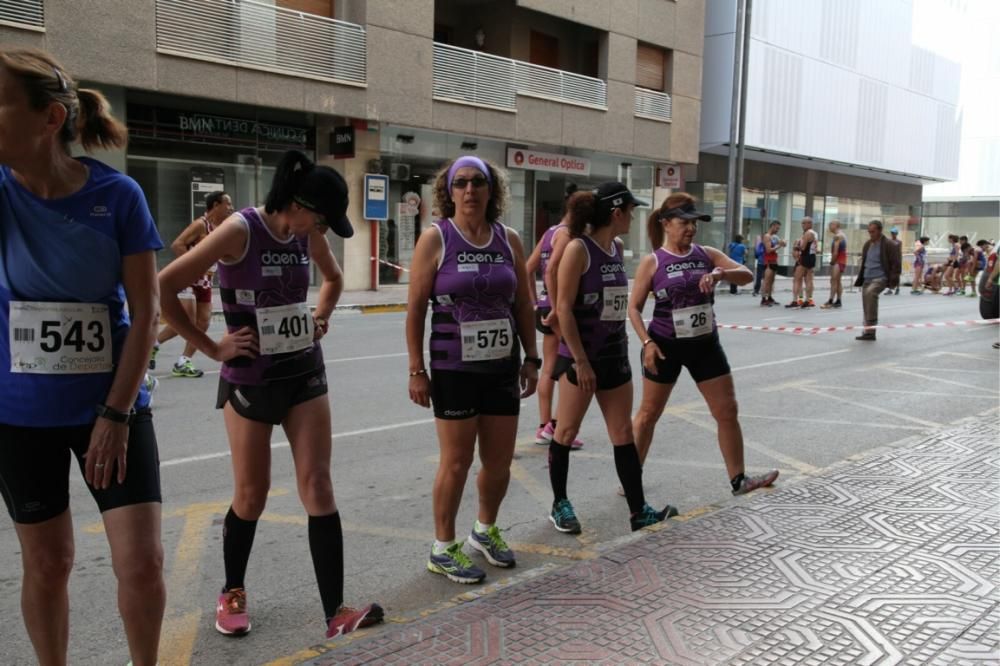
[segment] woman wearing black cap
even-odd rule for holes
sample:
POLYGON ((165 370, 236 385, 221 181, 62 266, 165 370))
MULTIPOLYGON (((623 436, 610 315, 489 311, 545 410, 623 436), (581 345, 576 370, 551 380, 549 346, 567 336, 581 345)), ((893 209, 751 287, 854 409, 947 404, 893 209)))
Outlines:
POLYGON ((348 206, 347 186, 342 176, 329 167, 317 166, 298 151, 288 151, 279 163, 264 208, 245 208, 227 219, 215 232, 160 272, 162 310, 168 323, 206 355, 223 363, 217 407, 223 408, 231 449, 236 491, 224 523, 223 546, 226 582, 218 601, 215 627, 225 635, 242 635, 250 631, 244 577, 258 519, 263 511, 270 482, 270 442, 273 426, 281 424, 291 445, 300 498, 308 514, 309 543, 327 624, 327 637, 334 637, 382 620, 382 609, 375 603, 356 610, 343 606, 343 552, 342 529, 330 478, 331 424, 325 368, 319 341, 327 331, 328 319, 343 289, 342 274, 324 234, 328 228, 346 239, 354 232, 345 214, 348 206), (227 334, 216 342, 188 320, 175 294, 217 262, 227 334), (315 312, 310 313, 306 300, 311 262, 315 262, 323 277, 315 312))
POLYGON ((718 250, 693 243, 698 221, 710 221, 712 217, 696 210, 694 198, 686 192, 670 194, 659 209, 650 215, 647 227, 653 253, 643 258, 638 266, 628 309, 629 318, 642 343, 643 399, 633 423, 640 458, 644 462, 649 450, 655 426, 662 413, 682 367, 687 368, 718 424, 718 440, 734 495, 742 494, 773 483, 779 474, 776 469, 758 477, 745 475, 742 434, 737 415, 737 405, 730 367, 719 341, 713 309, 715 284, 723 280, 739 286, 753 282, 753 273, 718 250), (648 331, 642 317, 642 311, 651 292, 656 300, 653 315, 648 331))
POLYGON ((623 184, 609 181, 592 191, 578 191, 568 201, 569 229, 573 240, 567 244, 558 268, 558 286, 555 305, 562 337, 553 374, 559 382, 559 397, 555 432, 549 447, 549 469, 554 498, 550 519, 558 531, 574 534, 581 533, 581 527, 567 493, 570 444, 575 438, 595 393, 613 446, 616 468, 629 506, 632 531, 661 521, 677 512, 672 506, 658 512, 646 503, 642 485, 642 469, 632 433, 631 416, 633 391, 627 351, 626 314, 628 298, 628 281, 623 260, 623 242, 616 236, 628 232, 633 209, 641 204, 623 184))

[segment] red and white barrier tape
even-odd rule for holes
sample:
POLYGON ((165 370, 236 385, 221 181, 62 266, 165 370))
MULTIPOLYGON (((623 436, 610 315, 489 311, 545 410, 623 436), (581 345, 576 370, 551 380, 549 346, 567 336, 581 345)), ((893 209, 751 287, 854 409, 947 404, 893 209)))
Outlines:
POLYGON ((410 272, 410 269, 390 262, 386 260, 374 257, 370 257, 370 261, 377 261, 377 262, 405 272, 410 272))
POLYGON ((972 320, 940 322, 898 324, 886 324, 867 327, 863 325, 831 326, 823 327, 787 326, 763 326, 728 324, 718 324, 717 328, 724 329, 756 331, 779 332, 803 335, 816 335, 821 333, 847 331, 867 329, 907 329, 966 326, 975 325, 995 325, 1000 323, 1000 319, 972 320))

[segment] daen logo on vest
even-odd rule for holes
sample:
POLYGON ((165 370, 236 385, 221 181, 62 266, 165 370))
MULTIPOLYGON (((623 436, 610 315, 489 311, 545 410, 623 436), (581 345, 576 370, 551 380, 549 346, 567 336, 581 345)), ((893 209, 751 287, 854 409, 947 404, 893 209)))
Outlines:
POLYGON ((606 263, 600 265, 600 272, 604 274, 623 273, 625 272, 624 264, 620 263, 606 263))
POLYGON ((464 251, 459 253, 456 258, 457 263, 462 264, 482 263, 493 264, 503 264, 505 261, 503 254, 499 252, 474 252, 464 251))
POLYGON ((310 261, 308 254, 299 252, 292 250, 265 250, 261 252, 260 259, 261 265, 266 266, 309 265, 310 261))
POLYGON ((707 267, 703 260, 696 261, 690 261, 679 263, 666 264, 665 268, 665 272, 672 273, 677 271, 697 269, 706 269, 707 267))

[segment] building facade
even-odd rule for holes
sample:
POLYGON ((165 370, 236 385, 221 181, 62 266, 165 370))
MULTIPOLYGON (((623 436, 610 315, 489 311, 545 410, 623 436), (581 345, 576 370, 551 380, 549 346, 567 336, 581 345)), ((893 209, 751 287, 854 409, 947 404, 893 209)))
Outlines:
MULTIPOLYGON (((509 169, 512 203, 505 221, 520 232, 528 245, 559 218, 566 185, 587 186, 610 178, 625 181, 641 199, 659 201, 667 194, 665 174, 692 167, 698 158, 705 0, 354 0, 89 0, 85 3, 44 0, 5 0, 0 6, 0 42, 43 48, 53 53, 84 84, 102 89, 130 130, 128 149, 99 156, 136 179, 145 191, 162 236, 169 241, 196 215, 206 192, 225 188, 239 207, 263 202, 278 157, 292 147, 343 172, 351 188, 350 216, 357 231, 352 239, 331 238, 349 289, 371 288, 377 282, 404 281, 415 240, 433 219, 431 188, 435 174, 447 160, 464 153, 475 153, 509 169), (386 176, 366 188, 366 173, 386 176)), ((640 210, 626 246, 634 259, 647 249, 640 210)))
MULTIPOLYGON (((939 48, 963 18, 963 4, 944 0, 902 0, 871 2, 863 0, 753 0, 747 86, 744 178, 737 230, 752 241, 772 219, 783 222, 781 233, 788 242, 779 259, 786 268, 792 264, 791 247, 801 233, 800 218, 811 215, 822 242, 826 240, 828 222, 838 218, 847 233, 851 263, 856 265, 868 221, 877 219, 900 230, 905 247, 910 247, 921 226, 921 191, 924 184, 951 180, 957 176, 961 119, 957 106, 960 65, 939 48), (936 24, 936 34, 923 28, 936 24)), ((705 199, 718 215, 725 217, 737 0, 713 0, 707 7, 700 161, 687 187, 705 199)), ((722 224, 712 230, 714 244, 724 244, 722 224)), ((824 269, 828 258, 822 256, 819 266, 824 269)))

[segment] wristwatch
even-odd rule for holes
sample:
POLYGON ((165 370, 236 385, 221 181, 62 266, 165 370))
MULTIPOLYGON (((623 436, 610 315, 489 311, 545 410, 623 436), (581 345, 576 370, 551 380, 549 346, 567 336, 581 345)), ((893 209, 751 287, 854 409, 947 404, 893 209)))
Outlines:
POLYGON ((129 412, 123 412, 103 404, 99 404, 95 407, 95 411, 98 417, 104 418, 113 422, 129 425, 132 421, 135 414, 134 408, 129 410, 129 412))
POLYGON ((542 363, 541 358, 537 357, 525 356, 523 360, 525 363, 529 363, 533 365, 538 369, 541 369, 542 363))

